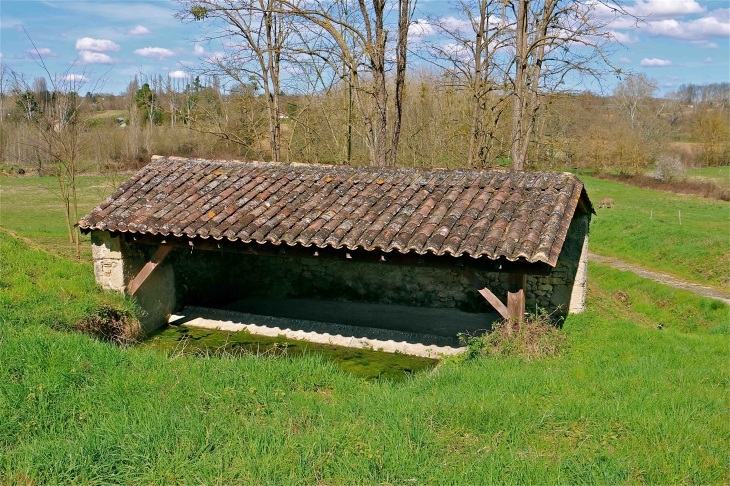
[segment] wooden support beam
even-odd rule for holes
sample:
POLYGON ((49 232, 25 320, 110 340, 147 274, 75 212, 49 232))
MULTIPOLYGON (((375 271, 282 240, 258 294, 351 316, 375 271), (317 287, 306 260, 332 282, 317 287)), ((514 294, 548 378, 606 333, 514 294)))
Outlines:
POLYGON ((478 277, 471 272, 468 267, 462 267, 462 273, 472 285, 476 287, 478 292, 490 303, 494 309, 498 311, 503 318, 508 319, 510 318, 510 313, 507 306, 506 306, 500 301, 498 297, 491 292, 478 277))
POLYGON ((151 258, 144 266, 131 282, 130 287, 130 295, 134 295, 144 282, 154 270, 165 258, 172 248, 172 245, 161 245, 156 251, 151 258))
POLYGON ((517 322, 522 323, 524 319, 526 305, 525 302, 526 274, 508 274, 508 283, 507 306, 510 318, 516 319, 517 322))

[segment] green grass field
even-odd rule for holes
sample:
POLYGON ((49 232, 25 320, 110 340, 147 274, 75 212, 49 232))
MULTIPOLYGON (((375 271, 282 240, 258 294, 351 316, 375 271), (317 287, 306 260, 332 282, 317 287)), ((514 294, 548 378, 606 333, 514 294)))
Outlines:
POLYGON ((587 176, 580 176, 598 213, 591 222, 589 247, 592 252, 617 258, 646 268, 669 273, 691 281, 718 286, 729 286, 730 276, 730 203, 693 196, 643 189, 587 176), (598 203, 602 198, 613 198, 616 204, 614 209, 597 209, 598 203), (680 210, 682 225, 678 224, 680 210))
MULTIPOLYGON (((26 177, 24 178, 0 178, 0 225, 34 241, 38 245, 65 256, 75 256, 75 247, 69 241, 62 204, 58 194, 56 178, 50 177, 26 177)), ((114 180, 105 177, 83 176, 78 178, 79 210, 80 218, 116 189, 115 183, 120 184, 124 181, 124 177, 114 180)), ((81 235, 81 261, 91 261, 90 237, 81 235)))
POLYGON ((93 114, 89 118, 93 119, 120 118, 126 118, 129 116, 129 112, 126 110, 105 110, 93 114))
POLYGON ((719 167, 712 167, 700 169, 695 169, 687 171, 687 176, 692 180, 707 182, 711 182, 726 189, 730 189, 730 166, 723 166, 719 167))
POLYGON ((589 265, 588 312, 568 317, 563 327, 568 349, 559 357, 526 362, 517 358, 446 362, 433 371, 422 372, 405 381, 366 380, 341 371, 320 356, 264 358, 249 355, 236 359, 180 356, 142 347, 120 348, 71 331, 73 323, 105 302, 127 306, 120 296, 97 290, 89 263, 79 263, 36 249, 0 232, 0 430, 0 484, 99 484, 118 483, 171 484, 336 484, 681 483, 723 484, 730 482, 727 442, 730 432, 730 371, 728 367, 728 306, 599 265, 589 265))

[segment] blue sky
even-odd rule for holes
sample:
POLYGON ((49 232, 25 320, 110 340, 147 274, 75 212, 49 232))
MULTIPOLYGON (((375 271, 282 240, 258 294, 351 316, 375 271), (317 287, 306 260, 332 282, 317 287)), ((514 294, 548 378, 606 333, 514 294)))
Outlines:
MULTIPOLYGON (((218 46, 195 42, 212 27, 203 22, 184 24, 173 17, 178 6, 170 0, 140 1, 0 0, 0 50, 2 61, 15 71, 26 74, 29 79, 45 74, 31 57, 33 46, 24 32, 24 28, 43 57, 52 76, 74 75, 78 78, 105 79, 103 91, 117 93, 123 90, 135 74, 183 77, 185 70, 215 53, 218 46)), ((637 28, 632 22, 619 18, 611 27, 615 37, 624 44, 617 46, 611 60, 617 65, 636 73, 643 73, 656 80, 665 93, 684 83, 705 83, 730 81, 730 3, 726 0, 628 0, 623 3, 629 11, 645 19, 637 28)), ((449 2, 420 0, 415 18, 424 18, 428 15, 450 17, 449 2)), ((606 79, 609 88, 616 80, 606 79)))

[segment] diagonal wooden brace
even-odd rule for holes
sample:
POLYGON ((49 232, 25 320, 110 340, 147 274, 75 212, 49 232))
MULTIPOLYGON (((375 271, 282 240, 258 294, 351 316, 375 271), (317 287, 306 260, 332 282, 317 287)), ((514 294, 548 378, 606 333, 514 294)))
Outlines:
POLYGON ((476 287, 478 292, 506 319, 515 319, 519 324, 523 322, 525 311, 525 298, 526 278, 526 274, 508 274, 508 282, 507 307, 487 288, 483 282, 470 271, 468 267, 462 267, 462 273, 472 285, 476 287))
POLYGON ((161 245, 156 251, 151 258, 134 278, 130 284, 130 295, 134 295, 144 282, 154 270, 165 258, 172 248, 170 245, 161 245))
POLYGON ((496 310, 500 313, 504 319, 510 319, 510 313, 507 306, 506 306, 485 286, 483 282, 470 271, 468 267, 462 267, 461 272, 467 279, 490 304, 496 310))

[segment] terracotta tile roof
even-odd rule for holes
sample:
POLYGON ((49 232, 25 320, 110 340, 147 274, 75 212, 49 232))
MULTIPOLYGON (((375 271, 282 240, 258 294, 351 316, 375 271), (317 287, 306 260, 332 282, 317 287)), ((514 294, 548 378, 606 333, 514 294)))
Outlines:
POLYGON ((468 170, 435 170, 229 162, 157 157, 79 222, 80 229, 224 239, 235 241, 372 250, 426 253, 441 255, 518 259, 555 265, 579 200, 583 198, 584 208, 592 209, 581 181, 569 173, 507 172, 468 170))

